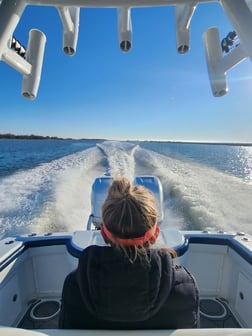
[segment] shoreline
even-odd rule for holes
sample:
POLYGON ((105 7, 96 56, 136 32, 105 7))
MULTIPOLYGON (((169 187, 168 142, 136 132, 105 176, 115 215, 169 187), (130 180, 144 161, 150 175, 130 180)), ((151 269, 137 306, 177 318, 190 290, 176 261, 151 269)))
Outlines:
MULTIPOLYGON (((109 139, 91 138, 82 138, 78 139, 72 138, 65 138, 54 136, 45 136, 30 134, 32 135, 19 135, 8 133, 4 134, 0 134, 0 138, 1 140, 5 139, 10 140, 8 139, 29 140, 66 140, 79 141, 83 140, 88 141, 110 141, 109 139)), ((136 143, 145 142, 165 143, 178 144, 188 144, 209 145, 217 145, 238 146, 252 146, 252 143, 236 142, 221 142, 215 141, 217 142, 202 141, 196 142, 198 141, 167 140, 134 140, 130 139, 132 140, 119 140, 117 141, 130 142, 138 142, 136 143)))

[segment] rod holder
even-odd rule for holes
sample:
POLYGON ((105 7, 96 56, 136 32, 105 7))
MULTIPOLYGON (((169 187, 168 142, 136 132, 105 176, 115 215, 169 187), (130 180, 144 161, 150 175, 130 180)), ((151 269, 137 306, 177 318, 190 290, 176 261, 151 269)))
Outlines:
POLYGON ((119 44, 120 48, 123 52, 127 52, 131 50, 132 44, 132 27, 131 16, 131 12, 130 8, 123 7, 118 9, 118 32, 119 44))
POLYGON ((176 37, 177 49, 178 53, 183 54, 189 51, 190 47, 190 23, 197 5, 193 3, 189 4, 179 4, 175 6, 175 21, 176 37))
POLYGON ((80 8, 78 7, 57 7, 63 26, 63 50, 66 55, 71 56, 75 54, 77 45, 79 28, 79 24, 80 8))
POLYGON ((222 51, 220 43, 219 33, 217 27, 211 27, 203 34, 203 38, 205 50, 208 73, 212 92, 215 97, 219 97, 225 95, 228 91, 227 83, 226 78, 226 72, 222 64, 222 51))
POLYGON ((46 39, 45 35, 40 30, 32 29, 29 33, 29 38, 27 50, 26 57, 27 62, 31 64, 31 70, 29 74, 23 74, 22 91, 22 95, 26 98, 32 100, 36 98, 40 82, 42 66, 43 62, 44 54, 46 39))

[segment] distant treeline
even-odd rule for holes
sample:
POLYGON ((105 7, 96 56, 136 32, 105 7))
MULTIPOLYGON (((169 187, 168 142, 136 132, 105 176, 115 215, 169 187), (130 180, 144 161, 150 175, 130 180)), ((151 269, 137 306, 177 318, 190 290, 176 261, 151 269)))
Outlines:
POLYGON ((61 138, 54 136, 48 136, 32 135, 34 134, 28 135, 16 135, 8 133, 4 134, 0 134, 0 139, 48 139, 63 140, 63 138, 61 138))

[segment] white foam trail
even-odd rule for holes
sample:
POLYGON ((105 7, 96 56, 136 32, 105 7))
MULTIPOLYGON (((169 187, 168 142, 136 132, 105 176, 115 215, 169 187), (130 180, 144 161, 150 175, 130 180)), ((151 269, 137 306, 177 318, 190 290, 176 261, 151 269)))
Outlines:
MULTIPOLYGON (((73 160, 73 164, 69 167, 69 156, 67 159, 68 163, 67 167, 59 173, 55 179, 53 197, 54 200, 53 205, 54 222, 47 223, 49 224, 49 231, 70 231, 86 229, 86 227, 91 210, 90 197, 92 184, 95 178, 104 174, 104 167, 99 163, 102 159, 100 151, 96 148, 92 148, 83 152, 80 158, 75 154, 72 156, 73 160), (77 164, 78 159, 79 159, 79 163, 77 164)), ((44 227, 46 222, 43 219, 44 227)), ((38 220, 42 220, 40 216, 38 220)))
MULTIPOLYGON (((167 203, 174 207, 176 218, 184 217, 186 227, 181 227, 188 229, 216 229, 226 231, 243 231, 252 233, 252 209, 251 205, 252 197, 252 189, 250 184, 245 183, 240 179, 223 173, 214 169, 193 162, 173 159, 150 151, 138 149, 136 153, 141 162, 141 166, 144 166, 155 175, 159 176, 162 182, 165 192, 165 198, 167 203)), ((166 224, 169 226, 173 226, 172 222, 166 224)), ((175 226, 180 222, 178 221, 175 226)))
POLYGON ((0 181, 0 231, 17 234, 17 233, 53 231, 58 231, 63 229, 68 231, 77 226, 83 228, 80 223, 84 218, 85 213, 81 209, 86 208, 90 195, 90 188, 91 180, 96 175, 102 173, 99 170, 99 163, 102 157, 100 151, 94 147, 81 152, 66 156, 60 159, 49 162, 32 169, 19 172, 15 174, 5 178, 0 181), (79 205, 82 199, 84 204, 79 205))
POLYGON ((123 176, 127 176, 128 178, 133 180, 135 173, 135 160, 134 155, 135 151, 138 146, 127 142, 109 141, 105 142, 97 145, 102 152, 105 156, 108 162, 108 169, 107 174, 113 176, 119 175, 123 176))
POLYGON ((252 234, 252 209, 251 205, 252 195, 252 186, 238 178, 226 174, 211 168, 189 161, 171 158, 142 148, 130 143, 112 142, 105 142, 94 147, 39 166, 33 169, 22 171, 0 180, 0 230, 12 234, 32 232, 44 232, 69 231, 85 229, 91 209, 90 199, 92 183, 96 177, 108 174, 113 176, 119 174, 132 179, 137 175, 155 175, 159 177, 163 185, 164 193, 164 211, 165 217, 163 225, 171 228, 188 229, 204 229, 208 228, 226 231, 244 231, 252 234))

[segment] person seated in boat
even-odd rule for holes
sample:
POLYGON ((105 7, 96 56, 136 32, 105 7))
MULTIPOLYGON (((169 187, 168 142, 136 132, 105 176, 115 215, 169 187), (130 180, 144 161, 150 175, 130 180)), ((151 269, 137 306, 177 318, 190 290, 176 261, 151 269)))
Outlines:
POLYGON ((149 190, 142 186, 133 186, 129 180, 123 177, 119 177, 114 180, 109 188, 107 197, 103 205, 102 212, 103 223, 101 227, 101 233, 105 242, 110 245, 102 246, 91 245, 82 251, 77 269, 69 274, 65 280, 62 293, 62 304, 59 321, 59 328, 72 329, 159 329, 194 328, 198 326, 199 314, 199 292, 194 277, 184 267, 176 266, 173 260, 177 253, 170 249, 159 249, 153 247, 160 231, 157 221, 158 212, 154 197, 149 190))

